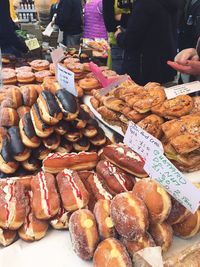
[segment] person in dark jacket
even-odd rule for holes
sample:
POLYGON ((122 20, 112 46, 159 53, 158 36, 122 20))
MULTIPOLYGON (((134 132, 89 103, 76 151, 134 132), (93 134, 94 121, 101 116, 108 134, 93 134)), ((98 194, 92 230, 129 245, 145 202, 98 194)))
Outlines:
POLYGON ((58 7, 57 14, 56 23, 59 27, 60 30, 63 31, 63 44, 69 47, 72 47, 80 44, 80 40, 82 31, 82 4, 81 0, 61 0, 58 7))
POLYGON ((181 0, 137 0, 134 5, 132 14, 129 20, 128 26, 126 32, 121 32, 118 30, 115 34, 119 45, 125 49, 125 53, 123 63, 123 72, 129 74, 135 82, 143 85, 151 81, 162 83, 166 83, 174 80, 176 72, 167 65, 167 61, 171 60, 175 57, 177 50, 177 20, 178 10, 181 0))
POLYGON ((51 5, 50 12, 50 20, 51 22, 55 14, 57 14, 57 10, 59 5, 59 0, 56 2, 56 3, 51 5))
POLYGON ((29 50, 25 44, 15 33, 16 27, 10 16, 10 10, 9 1, 7 0, 1 0, 0 3, 0 45, 3 54, 13 54, 16 56, 21 56, 21 53, 25 53, 29 50))

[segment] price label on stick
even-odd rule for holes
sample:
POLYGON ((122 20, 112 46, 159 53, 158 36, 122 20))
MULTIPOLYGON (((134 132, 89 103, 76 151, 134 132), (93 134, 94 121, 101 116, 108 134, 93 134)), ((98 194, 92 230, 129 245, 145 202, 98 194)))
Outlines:
POLYGON ((31 38, 33 39, 29 39, 25 41, 25 42, 27 46, 30 51, 37 49, 41 46, 40 45, 37 39, 35 38, 31 38))
POLYGON ((77 97, 78 95, 78 94, 75 87, 74 77, 74 73, 62 66, 58 64, 57 73, 57 78, 58 82, 62 88, 66 89, 66 90, 72 94, 77 97))
POLYGON ((168 100, 174 98, 179 95, 184 95, 200 91, 200 83, 199 81, 195 81, 193 82, 184 84, 171 87, 167 88, 165 88, 165 92, 168 100))
POLYGON ((146 161, 144 168, 151 178, 158 182, 161 186, 165 188, 166 190, 171 195, 177 200, 185 207, 193 213, 198 209, 200 202, 200 190, 191 183, 167 158, 163 155, 159 149, 152 149, 149 154, 148 158, 146 161))

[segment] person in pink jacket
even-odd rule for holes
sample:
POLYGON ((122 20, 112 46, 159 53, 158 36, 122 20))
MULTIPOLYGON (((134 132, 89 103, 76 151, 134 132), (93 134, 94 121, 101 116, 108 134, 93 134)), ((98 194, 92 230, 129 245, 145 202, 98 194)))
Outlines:
POLYGON ((86 38, 94 39, 95 38, 100 38, 107 39, 108 37, 105 25, 104 23, 103 14, 102 0, 87 0, 86 5, 85 3, 84 20, 84 33, 83 37, 86 38))

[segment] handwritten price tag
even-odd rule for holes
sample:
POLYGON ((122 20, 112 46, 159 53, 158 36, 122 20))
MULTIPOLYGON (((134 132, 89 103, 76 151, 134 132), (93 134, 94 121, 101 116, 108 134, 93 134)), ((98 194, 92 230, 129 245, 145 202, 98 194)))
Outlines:
POLYGON ((145 164, 144 168, 151 178, 158 182, 162 186, 166 189, 166 191, 181 203, 185 207, 193 213, 198 209, 200 202, 200 190, 193 185, 162 153, 159 149, 152 149, 149 154, 148 159, 145 164))
POLYGON ((195 81, 193 82, 184 84, 171 87, 167 88, 165 88, 165 92, 168 99, 170 99, 174 98, 179 95, 184 95, 200 91, 200 83, 199 81, 195 81))
POLYGON ((163 147, 161 142, 150 134, 142 129, 142 128, 132 122, 129 122, 129 125, 125 135, 124 140, 123 142, 133 150, 143 157, 144 159, 148 159, 149 155, 149 152, 153 149, 159 149, 163 154, 163 147))
POLYGON ((37 49, 41 46, 40 45, 37 39, 35 38, 31 38, 33 39, 29 39, 25 41, 25 42, 27 46, 30 51, 37 49))
POLYGON ((57 73, 57 79, 61 87, 65 89, 72 94, 77 97, 78 95, 75 86, 74 77, 74 73, 62 66, 58 64, 57 73))
POLYGON ((65 57, 63 49, 60 47, 51 52, 51 57, 54 64, 55 65, 58 63, 65 57))

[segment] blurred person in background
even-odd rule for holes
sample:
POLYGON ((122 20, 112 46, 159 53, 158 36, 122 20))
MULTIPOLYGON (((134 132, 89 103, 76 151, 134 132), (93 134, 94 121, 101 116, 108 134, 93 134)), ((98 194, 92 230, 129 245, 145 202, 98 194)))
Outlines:
POLYGON ((57 12, 60 0, 58 0, 53 4, 51 5, 50 12, 50 20, 51 22, 55 14, 57 14, 57 12))
POLYGON ((82 32, 82 27, 83 23, 82 18, 82 1, 80 0, 60 0, 60 2, 58 6, 56 22, 56 25, 58 25, 60 30, 63 31, 63 44, 69 47, 79 46, 80 44, 80 40, 82 32))
POLYGON ((182 2, 182 0, 136 0, 133 6, 133 10, 128 23, 127 29, 123 32, 119 29, 116 31, 115 36, 119 45, 120 46, 125 49, 125 53, 122 68, 124 73, 128 73, 135 82, 141 85, 143 85, 149 82, 158 82, 162 84, 173 81, 176 74, 176 72, 167 65, 167 61, 173 59, 177 52, 177 28, 178 12, 182 2))
POLYGON ((97 38, 107 39, 108 37, 106 28, 104 22, 103 15, 103 11, 102 0, 87 0, 85 5, 84 8, 84 32, 83 37, 92 39, 97 38))
POLYGON ((3 54, 13 54, 16 56, 21 56, 22 53, 27 53, 28 49, 25 43, 15 34, 16 26, 13 21, 10 15, 10 5, 8 0, 1 0, 0 3, 0 45, 3 54))

